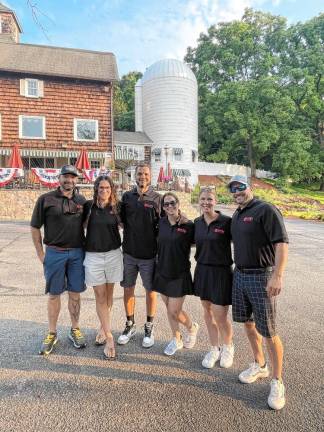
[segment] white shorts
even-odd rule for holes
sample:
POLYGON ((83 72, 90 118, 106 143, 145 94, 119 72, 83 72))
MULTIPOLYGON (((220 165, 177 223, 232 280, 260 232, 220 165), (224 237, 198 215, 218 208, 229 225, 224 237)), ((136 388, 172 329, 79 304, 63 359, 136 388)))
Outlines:
POLYGON ((85 281, 86 285, 91 286, 96 286, 101 285, 107 283, 115 283, 120 282, 123 278, 123 258, 121 250, 119 248, 108 252, 86 252, 85 257, 84 263, 85 271, 85 281))

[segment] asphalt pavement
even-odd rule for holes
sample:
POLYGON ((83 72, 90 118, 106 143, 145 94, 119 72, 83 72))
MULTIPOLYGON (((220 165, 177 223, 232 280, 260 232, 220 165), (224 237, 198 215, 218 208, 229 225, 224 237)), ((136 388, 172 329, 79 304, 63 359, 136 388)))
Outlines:
MULTIPOLYGON (((287 406, 280 412, 271 411, 266 405, 270 379, 260 380, 250 386, 239 383, 237 376, 253 359, 241 325, 234 323, 235 353, 234 366, 226 370, 217 366, 211 370, 202 369, 201 360, 208 347, 208 340, 199 299, 191 296, 186 299, 185 308, 201 326, 195 349, 179 351, 172 359, 163 355, 163 348, 170 338, 164 306, 160 299, 155 324, 155 346, 148 350, 141 348, 142 329, 145 319, 145 298, 142 285, 137 286, 136 322, 139 330, 136 338, 127 345, 118 348, 118 359, 113 362, 104 361, 101 349, 94 346, 97 323, 93 291, 89 288, 82 296, 81 323, 89 344, 85 350, 76 350, 67 339, 69 319, 65 294, 62 300, 62 310, 59 321, 59 341, 53 353, 46 358, 37 355, 40 342, 47 330, 46 301, 42 268, 33 249, 28 224, 0 222, 0 431, 50 431, 128 431, 176 431, 227 431, 258 432, 266 430, 279 431, 323 431, 323 336, 324 224, 297 220, 286 220, 290 241, 289 263, 285 278, 285 285, 279 301, 279 326, 285 349, 285 368, 284 379, 287 390, 287 406)), ((116 286, 113 311, 113 331, 116 338, 124 326, 123 293, 121 286, 116 286)))

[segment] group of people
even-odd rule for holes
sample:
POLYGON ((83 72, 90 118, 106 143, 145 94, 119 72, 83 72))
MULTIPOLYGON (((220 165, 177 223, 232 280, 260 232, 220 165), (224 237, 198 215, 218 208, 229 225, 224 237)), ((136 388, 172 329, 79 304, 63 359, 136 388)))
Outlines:
POLYGON ((241 383, 251 383, 270 374, 262 347, 263 337, 266 341, 272 368, 272 377, 268 405, 277 411, 285 406, 285 389, 282 378, 283 347, 276 328, 276 301, 282 287, 282 277, 287 262, 288 240, 281 212, 269 203, 256 199, 245 176, 234 176, 227 186, 238 206, 232 218, 216 210, 217 198, 215 191, 209 187, 201 189, 199 197, 201 216, 191 221, 181 212, 179 198, 171 191, 162 196, 151 188, 151 174, 149 165, 141 164, 136 167, 136 186, 133 190, 125 192, 119 202, 113 181, 105 174, 95 180, 93 199, 88 201, 76 191, 78 173, 74 166, 66 165, 61 170, 58 189, 41 195, 36 203, 31 220, 32 237, 38 257, 43 264, 48 296, 48 333, 42 343, 39 354, 49 355, 57 342, 57 323, 61 305, 60 296, 64 291, 68 291, 68 307, 71 319, 71 327, 68 337, 76 348, 85 348, 86 342, 79 325, 80 309, 80 294, 90 285, 94 289, 99 326, 94 344, 104 346, 103 355, 108 361, 116 358, 116 352, 111 323, 114 284, 119 282, 124 289, 125 327, 116 342, 121 345, 127 344, 136 335, 135 312, 135 285, 139 273, 146 293, 146 316, 142 346, 147 349, 154 345, 154 320, 159 292, 165 305, 172 336, 163 352, 170 357, 183 347, 189 349, 195 346, 199 326, 183 308, 186 295, 195 295, 200 298, 211 347, 202 360, 202 367, 211 368, 219 361, 222 368, 232 367, 234 355, 233 330, 228 314, 230 304, 234 321, 243 323, 255 358, 250 367, 239 374, 241 383), (190 255, 192 245, 196 245, 196 268, 192 279, 190 255), (234 272, 231 246, 231 241, 234 246, 234 272), (123 228, 123 242, 119 234, 123 228), (44 239, 40 232, 44 226, 44 239), (44 253, 43 243, 47 246, 44 253))

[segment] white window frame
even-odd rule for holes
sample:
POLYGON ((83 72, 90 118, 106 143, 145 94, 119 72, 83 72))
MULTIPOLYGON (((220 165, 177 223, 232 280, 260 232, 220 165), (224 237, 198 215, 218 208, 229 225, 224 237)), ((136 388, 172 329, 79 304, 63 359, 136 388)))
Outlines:
POLYGON ((44 140, 46 139, 46 120, 45 116, 35 116, 23 115, 19 115, 19 138, 22 139, 44 140), (42 137, 35 137, 23 136, 22 132, 23 128, 23 120, 25 119, 40 119, 42 120, 43 132, 42 137))
POLYGON ((40 97, 39 80, 31 78, 26 78, 25 81, 25 96, 27 97, 34 98, 38 98, 40 97), (29 94, 29 83, 31 83, 31 82, 35 83, 36 87, 36 95, 32 94, 29 94))
POLYGON ((73 121, 74 123, 74 128, 73 126, 74 132, 74 141, 79 141, 94 142, 98 142, 99 140, 99 124, 98 120, 94 119, 75 118, 73 121), (78 122, 83 122, 81 121, 85 121, 87 122, 92 121, 90 122, 95 122, 95 139, 80 139, 78 138, 77 133, 78 122))

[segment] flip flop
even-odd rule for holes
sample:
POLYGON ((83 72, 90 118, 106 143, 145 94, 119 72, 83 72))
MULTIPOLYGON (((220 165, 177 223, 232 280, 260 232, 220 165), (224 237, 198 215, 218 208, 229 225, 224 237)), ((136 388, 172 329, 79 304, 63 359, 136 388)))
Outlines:
POLYGON ((95 341, 95 345, 97 346, 101 346, 105 344, 106 342, 106 337, 99 332, 96 336, 95 341))
POLYGON ((109 346, 108 344, 108 340, 107 340, 105 349, 104 349, 103 353, 104 357, 104 359, 109 360, 111 361, 116 359, 116 354, 115 347, 113 339, 110 339, 110 340, 112 343, 113 344, 109 346), (106 347, 108 348, 108 354, 106 351, 106 347), (114 355, 111 355, 112 354, 114 355))

